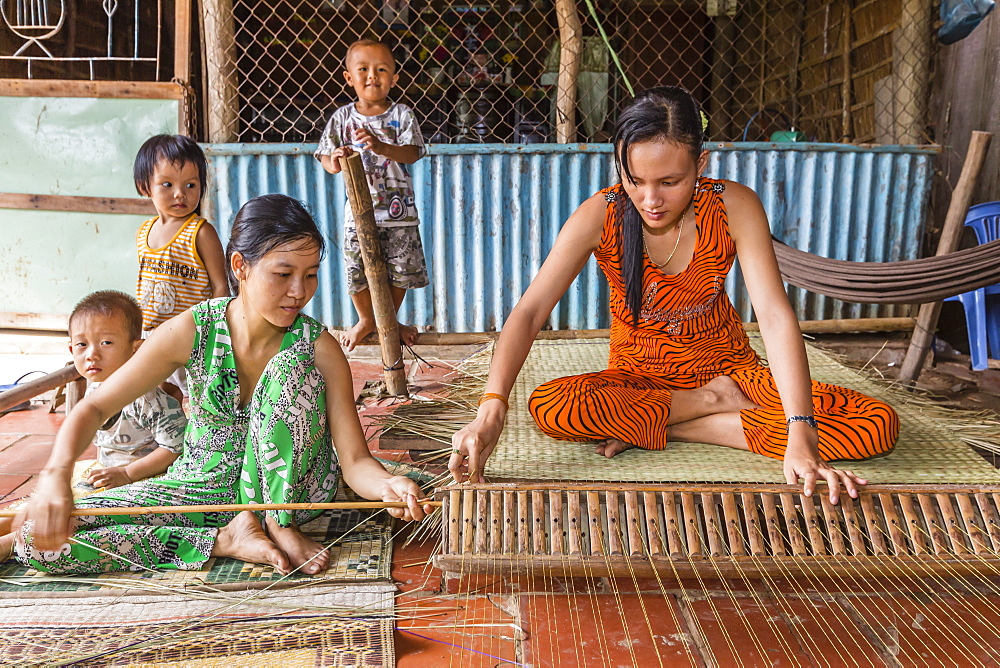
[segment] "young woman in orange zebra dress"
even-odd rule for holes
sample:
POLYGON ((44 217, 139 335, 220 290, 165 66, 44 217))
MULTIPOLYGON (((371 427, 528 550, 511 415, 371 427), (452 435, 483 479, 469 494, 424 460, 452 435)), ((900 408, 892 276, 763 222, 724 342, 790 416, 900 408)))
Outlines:
POLYGON ((811 494, 818 479, 827 480, 831 502, 837 502, 842 487, 853 497, 866 481, 853 473, 830 466, 829 460, 860 460, 890 452, 899 433, 899 417, 889 405, 852 390, 811 380, 801 331, 787 298, 773 251, 767 218, 757 194, 739 183, 702 177, 709 156, 703 149, 703 115, 693 96, 679 87, 662 87, 641 92, 621 114, 614 133, 615 159, 623 181, 588 198, 567 220, 545 262, 503 327, 476 419, 454 435, 449 466, 457 480, 477 479, 498 441, 508 408, 506 400, 536 334, 592 253, 609 282, 612 323, 609 365, 605 371, 551 380, 534 390, 528 408, 541 430, 556 440, 597 441, 597 452, 609 458, 629 448, 664 449, 669 441, 702 442, 746 450, 782 460, 787 483, 803 482, 804 494, 811 494), (766 365, 752 349, 743 326, 723 287, 737 254, 768 356, 766 365))

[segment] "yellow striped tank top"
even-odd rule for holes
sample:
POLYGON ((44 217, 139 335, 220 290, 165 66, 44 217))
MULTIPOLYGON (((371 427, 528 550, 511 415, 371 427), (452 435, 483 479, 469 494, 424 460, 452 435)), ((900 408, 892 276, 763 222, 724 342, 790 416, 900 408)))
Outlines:
POLYGON ((212 296, 211 287, 207 271, 195 245, 196 236, 205 219, 193 213, 167 245, 160 248, 151 248, 148 243, 148 235, 158 217, 146 221, 140 228, 136 236, 139 270, 136 293, 143 315, 143 329, 147 331, 153 329, 175 315, 212 296))

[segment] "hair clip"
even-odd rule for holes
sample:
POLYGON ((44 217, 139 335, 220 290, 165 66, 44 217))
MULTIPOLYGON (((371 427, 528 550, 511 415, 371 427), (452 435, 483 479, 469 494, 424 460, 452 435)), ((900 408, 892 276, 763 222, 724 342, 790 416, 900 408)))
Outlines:
POLYGON ((709 119, 707 115, 703 111, 699 110, 699 113, 701 117, 701 122, 702 132, 706 134, 708 127, 709 123, 709 119))

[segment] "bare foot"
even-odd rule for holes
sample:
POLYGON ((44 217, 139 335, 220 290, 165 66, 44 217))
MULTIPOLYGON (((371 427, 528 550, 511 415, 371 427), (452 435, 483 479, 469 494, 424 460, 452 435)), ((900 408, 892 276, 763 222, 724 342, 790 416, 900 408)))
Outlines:
POLYGON ((14 550, 15 533, 7 533, 7 534, 0 536, 0 563, 10 560, 13 556, 14 550))
POLYGON ((288 557, 292 569, 300 568, 301 572, 308 574, 316 574, 329 567, 329 552, 320 544, 307 537, 296 527, 281 527, 269 516, 265 522, 268 534, 288 557))
POLYGON ((290 573, 289 560, 279 547, 270 540, 254 514, 249 511, 242 511, 228 524, 219 530, 216 542, 211 553, 212 557, 232 557, 246 562, 270 564, 283 574, 290 573))
POLYGON ((412 325, 400 324, 398 326, 399 336, 402 343, 408 346, 412 346, 415 345, 418 331, 416 327, 412 325))
POLYGON ((597 444, 595 452, 600 455, 611 458, 623 451, 637 447, 635 445, 618 440, 618 439, 609 438, 604 441, 597 444))
POLYGON ((760 408, 747 398, 738 385, 730 376, 717 376, 699 389, 707 393, 706 399, 718 413, 737 412, 741 410, 760 408))
POLYGON ((349 329, 338 334, 339 341, 346 352, 350 352, 367 336, 376 330, 374 321, 359 320, 354 326, 349 329))

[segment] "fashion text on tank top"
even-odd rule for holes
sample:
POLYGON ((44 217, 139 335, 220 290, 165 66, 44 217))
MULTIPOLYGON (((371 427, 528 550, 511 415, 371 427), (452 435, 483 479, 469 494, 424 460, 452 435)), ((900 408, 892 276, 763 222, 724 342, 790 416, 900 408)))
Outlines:
POLYGON ((175 315, 212 296, 210 281, 204 264, 197 252, 195 241, 200 227, 207 221, 196 214, 192 215, 166 245, 160 248, 151 248, 148 243, 148 236, 158 217, 146 221, 139 229, 136 239, 139 267, 136 295, 143 313, 143 329, 148 331, 158 326, 175 315))

